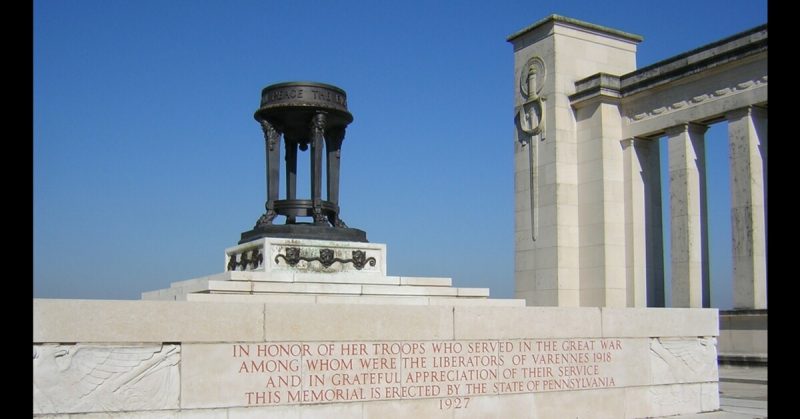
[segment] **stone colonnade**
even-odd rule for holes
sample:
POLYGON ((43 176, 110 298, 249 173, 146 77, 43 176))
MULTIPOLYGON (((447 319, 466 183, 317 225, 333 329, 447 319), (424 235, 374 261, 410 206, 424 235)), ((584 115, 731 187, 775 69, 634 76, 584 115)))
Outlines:
MULTIPOLYGON (((731 200, 734 307, 744 309, 767 309, 766 182, 767 144, 767 109, 755 106, 748 106, 727 112, 731 200)), ((672 307, 710 307, 707 195, 705 177, 706 169, 704 147, 707 125, 689 122, 666 129, 669 171, 669 199, 672 307)), ((663 240, 661 236, 660 167, 658 139, 632 138, 623 141, 626 169, 626 184, 630 192, 626 199, 626 213, 640 222, 632 222, 626 234, 634 245, 629 250, 635 258, 646 262, 637 265, 631 283, 636 290, 648 290, 652 294, 639 296, 635 302, 637 307, 645 297, 649 306, 664 306, 663 266, 659 266, 663 240), (655 263, 654 270, 645 268, 655 263)))

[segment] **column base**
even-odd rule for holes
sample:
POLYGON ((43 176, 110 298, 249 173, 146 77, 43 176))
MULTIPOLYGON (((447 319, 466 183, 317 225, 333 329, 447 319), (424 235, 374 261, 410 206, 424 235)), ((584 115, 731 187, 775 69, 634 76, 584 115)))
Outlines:
POLYGON ((359 242, 368 242, 365 231, 353 228, 346 228, 300 223, 295 224, 271 225, 263 225, 242 233, 241 239, 237 244, 242 244, 265 237, 300 239, 359 242))

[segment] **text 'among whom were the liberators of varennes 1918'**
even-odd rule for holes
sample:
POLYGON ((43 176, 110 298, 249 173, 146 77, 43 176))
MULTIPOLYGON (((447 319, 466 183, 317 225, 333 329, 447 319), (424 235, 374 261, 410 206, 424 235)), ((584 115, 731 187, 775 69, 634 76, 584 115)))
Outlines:
POLYGON ((623 339, 595 339, 580 339, 461 341, 318 342, 228 344, 228 375, 236 375, 247 388, 241 388, 239 396, 243 405, 273 405, 430 398, 440 398, 441 408, 466 408, 471 397, 516 393, 575 390, 612 387, 618 386, 614 372, 625 343, 623 339))

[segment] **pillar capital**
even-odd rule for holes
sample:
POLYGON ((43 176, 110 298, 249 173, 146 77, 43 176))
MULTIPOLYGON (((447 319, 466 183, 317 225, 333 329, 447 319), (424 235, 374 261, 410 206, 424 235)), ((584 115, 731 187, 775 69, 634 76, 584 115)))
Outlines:
POLYGON ((762 118, 767 118, 767 109, 763 108, 763 107, 751 105, 736 109, 726 112, 725 116, 728 121, 732 121, 740 119, 746 116, 750 116, 762 118))
POLYGON ((708 125, 691 122, 685 122, 666 129, 665 132, 668 136, 675 136, 685 132, 696 135, 703 135, 708 129, 708 125))
POLYGON ((625 149, 633 145, 635 141, 635 138, 631 137, 632 138, 628 138, 621 140, 620 139, 621 146, 622 144, 623 149, 625 149))
POLYGON ((620 139, 620 143, 623 148, 624 149, 631 146, 634 146, 638 148, 643 147, 648 148, 654 146, 658 144, 658 138, 631 137, 621 140, 620 139))

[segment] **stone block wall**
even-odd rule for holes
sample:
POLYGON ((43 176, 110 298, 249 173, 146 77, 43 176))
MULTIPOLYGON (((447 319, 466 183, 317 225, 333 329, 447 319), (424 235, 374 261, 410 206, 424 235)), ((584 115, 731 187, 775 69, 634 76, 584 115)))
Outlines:
POLYGON ((638 418, 717 410, 719 406, 716 338, 719 334, 717 309, 630 309, 533 307, 300 304, 199 302, 61 300, 34 299, 34 417, 83 418, 106 417, 110 411, 123 418, 243 418, 254 417, 433 418, 490 417, 529 418, 591 417, 596 418, 638 418))

